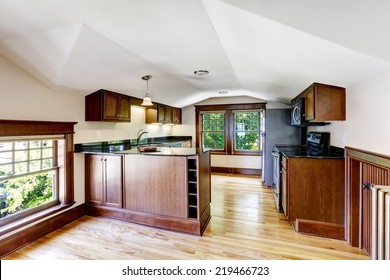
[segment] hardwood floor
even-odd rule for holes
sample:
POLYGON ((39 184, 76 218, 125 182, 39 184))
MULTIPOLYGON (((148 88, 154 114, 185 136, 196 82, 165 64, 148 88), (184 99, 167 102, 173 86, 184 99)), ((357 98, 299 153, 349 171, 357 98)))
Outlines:
POLYGON ((229 259, 245 260, 250 259, 304 259, 317 260, 324 259, 328 260, 339 259, 370 259, 362 250, 348 246, 345 241, 315 237, 295 233, 290 224, 276 209, 272 192, 269 188, 262 186, 259 178, 213 174, 212 179, 212 218, 202 237, 157 229, 110 219, 85 216, 7 256, 3 259, 13 260, 32 259, 59 259, 78 260, 83 259, 106 260, 118 260, 141 259, 155 260, 164 259, 216 259, 220 260, 229 259))

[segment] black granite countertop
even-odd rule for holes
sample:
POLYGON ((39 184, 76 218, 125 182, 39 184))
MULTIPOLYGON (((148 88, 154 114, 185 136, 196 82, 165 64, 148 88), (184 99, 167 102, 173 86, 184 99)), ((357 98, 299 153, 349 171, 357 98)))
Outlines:
POLYGON ((162 156, 193 156, 201 154, 210 151, 211 149, 186 148, 178 148, 162 147, 158 147, 156 151, 142 151, 138 148, 133 148, 129 150, 120 151, 114 153, 116 154, 131 155, 136 155, 143 154, 141 155, 162 156))
MULTIPOLYGON (((133 150, 137 150, 136 139, 128 139, 124 140, 120 140, 100 142, 82 143, 74 145, 74 153, 87 153, 102 154, 121 153, 127 151, 133 150)), ((165 137, 157 137, 145 138, 140 141, 139 146, 155 146, 157 147, 162 146, 171 146, 183 142, 187 141, 192 140, 192 136, 169 136, 165 137)), ((125 152, 130 154, 133 152, 125 152)))
POLYGON ((293 158, 307 158, 328 159, 332 159, 336 158, 343 159, 344 157, 344 149, 332 146, 331 145, 329 153, 323 154, 321 155, 310 153, 310 150, 304 145, 300 146, 288 145, 276 145, 276 147, 280 153, 286 157, 293 158))

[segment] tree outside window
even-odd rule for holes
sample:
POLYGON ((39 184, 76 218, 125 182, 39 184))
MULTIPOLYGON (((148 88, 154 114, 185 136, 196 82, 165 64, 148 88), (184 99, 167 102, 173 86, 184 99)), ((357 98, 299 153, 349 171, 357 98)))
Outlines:
POLYGON ((242 151, 259 151, 260 147, 259 142, 259 112, 234 112, 234 149, 242 151))
POLYGON ((202 113, 202 142, 203 148, 209 148, 215 150, 225 150, 225 138, 224 134, 225 126, 225 114, 221 112, 217 113, 202 113))
POLYGON ((216 154, 241 155, 261 155, 262 151, 263 136, 265 119, 265 103, 251 103, 247 104, 203 105, 196 105, 196 121, 197 142, 196 140, 197 147, 212 149, 211 153, 216 154))
POLYGON ((7 221, 3 219, 7 217, 13 218, 14 215, 36 207, 48 204, 58 203, 58 196, 57 185, 58 169, 56 156, 57 146, 57 141, 53 140, 28 140, 24 141, 16 140, 14 141, 0 142, 0 224, 7 221))

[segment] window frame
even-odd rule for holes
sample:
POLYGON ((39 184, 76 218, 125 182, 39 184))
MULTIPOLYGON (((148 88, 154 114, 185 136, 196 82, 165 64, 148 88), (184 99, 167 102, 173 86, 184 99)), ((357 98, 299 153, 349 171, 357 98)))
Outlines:
POLYGON ((261 114, 260 109, 256 110, 257 109, 254 109, 250 110, 233 110, 232 113, 232 154, 236 154, 245 155, 249 154, 250 155, 252 154, 261 155, 262 150, 261 139, 261 114), (257 112, 258 114, 258 121, 257 125, 259 130, 255 131, 244 130, 242 131, 249 132, 257 132, 258 136, 259 144, 259 148, 260 149, 251 151, 252 150, 240 150, 236 149, 236 139, 235 134, 236 132, 235 113, 240 113, 243 112, 257 112))
MULTIPOLYGON (((219 111, 214 111, 210 110, 208 111, 203 111, 199 112, 200 122, 200 139, 199 143, 202 143, 202 149, 203 147, 203 135, 205 131, 203 129, 203 115, 209 113, 223 113, 224 115, 224 130, 222 131, 215 131, 216 132, 223 132, 224 136, 224 147, 223 149, 213 150, 211 151, 215 154, 225 154, 227 149, 226 127, 226 124, 228 120, 227 117, 226 112, 225 110, 219 111)), ((214 131, 210 131, 210 132, 214 132, 214 131)))
POLYGON ((74 204, 74 171, 73 164, 74 160, 73 153, 73 143, 74 125, 78 122, 61 122, 39 121, 11 120, 0 120, 0 136, 2 139, 7 138, 15 138, 29 136, 34 137, 52 135, 63 135, 64 140, 59 142, 57 151, 60 161, 58 181, 59 181, 61 190, 58 197, 58 203, 56 203, 50 207, 37 212, 33 211, 17 220, 0 226, 0 235, 10 232, 58 212, 70 207, 74 204))
POLYGON ((64 139, 63 134, 54 138, 47 136, 43 136, 38 138, 24 137, 6 137, 6 139, 1 139, 5 137, 0 137, 0 143, 12 143, 12 148, 8 150, 2 151, 0 153, 12 153, 12 161, 7 163, 1 164, 0 165, 12 165, 13 174, 4 176, 0 176, 0 182, 4 180, 10 180, 37 174, 54 171, 55 179, 53 187, 53 196, 52 200, 39 205, 11 215, 1 218, 0 219, 0 226, 5 225, 41 211, 59 204, 59 183, 58 181, 60 169, 58 165, 58 143, 59 139, 64 139), (51 157, 43 157, 43 149, 49 149, 42 146, 42 141, 52 141, 52 146, 48 147, 52 149, 51 157), (25 172, 15 173, 15 165, 20 163, 26 163, 27 167, 27 171, 25 172), (27 159, 19 161, 15 160, 15 154, 21 151, 27 152, 27 159), (40 170, 30 170, 30 162, 34 161, 40 161, 40 170), (47 168, 42 168, 43 161, 47 159, 52 159, 52 166, 47 168), (35 159, 30 157, 30 152, 35 150, 39 150, 40 157, 35 159), (27 147, 22 149, 18 149, 15 147, 17 142, 27 142, 27 147), (30 147, 32 141, 40 141, 40 147, 30 147))
MULTIPOLYGON (((206 112, 219 111, 225 111, 225 150, 212 150, 211 154, 241 155, 256 156, 262 156, 262 149, 259 149, 259 151, 255 151, 235 150, 234 144, 234 112, 243 111, 258 111, 265 110, 266 103, 244 103, 242 104, 228 104, 206 105, 195 105, 196 123, 196 148, 202 148, 203 145, 201 131, 202 133, 202 126, 203 122, 202 117, 202 113, 206 112)), ((262 136, 261 115, 259 115, 259 146, 261 147, 262 136)))

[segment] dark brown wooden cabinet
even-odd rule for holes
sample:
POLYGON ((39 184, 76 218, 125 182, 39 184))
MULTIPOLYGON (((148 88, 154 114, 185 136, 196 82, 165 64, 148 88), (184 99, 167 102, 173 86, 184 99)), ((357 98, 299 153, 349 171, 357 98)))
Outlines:
POLYGON ((172 116, 172 107, 165 105, 158 104, 158 122, 164 124, 171 124, 173 123, 172 116))
POLYGON ((98 121, 121 122, 131 122, 131 97, 126 95, 102 89, 101 89, 85 97, 85 121, 98 121))
POLYGON ((85 161, 86 193, 86 214, 94 216, 102 216, 172 230, 194 234, 202 235, 211 217, 210 210, 211 194, 210 183, 210 153, 206 152, 198 154, 196 152, 187 156, 160 156, 144 154, 104 155, 86 154, 85 161))
POLYGON ((346 119, 346 95, 345 88, 329 85, 317 83, 314 83, 308 87, 300 96, 305 98, 305 117, 306 121, 324 122, 325 121, 342 121, 346 119))
POLYGON ((344 159, 340 158, 321 158, 323 159, 312 158, 282 157, 282 205, 286 216, 293 224, 295 231, 320 236, 340 239, 344 239, 344 159))
POLYGON ((158 104, 154 107, 148 108, 146 109, 145 118, 145 123, 148 124, 158 123, 159 124, 181 124, 182 122, 181 115, 182 117, 182 110, 179 108, 172 107, 167 105, 159 104, 158 104))
POLYGON ((172 110, 172 116, 173 124, 182 124, 182 109, 173 107, 172 110))
POLYGON ((123 160, 121 155, 99 155, 85 154, 85 176, 86 198, 86 203, 89 204, 101 206, 106 206, 118 208, 122 208, 123 203, 122 194, 123 187, 122 180, 122 172, 123 160))

